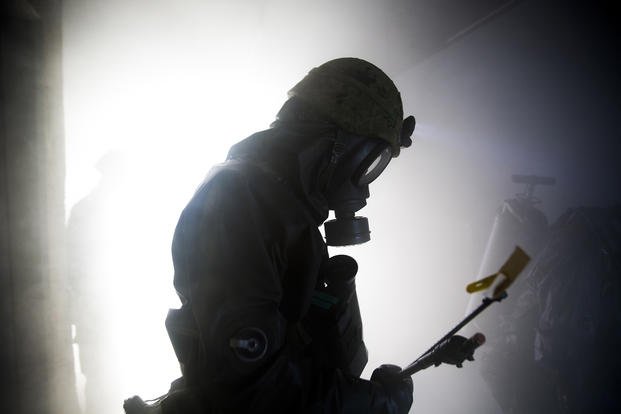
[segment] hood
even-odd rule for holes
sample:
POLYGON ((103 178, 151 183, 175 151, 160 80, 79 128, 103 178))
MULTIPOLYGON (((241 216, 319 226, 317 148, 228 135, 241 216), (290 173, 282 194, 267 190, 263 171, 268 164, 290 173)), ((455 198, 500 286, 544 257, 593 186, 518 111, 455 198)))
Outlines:
POLYGON ((271 129, 255 133, 231 147, 226 160, 235 159, 253 163, 272 172, 306 207, 318 226, 322 224, 328 217, 328 203, 319 177, 329 164, 331 149, 336 136, 336 128, 331 124, 319 122, 289 124, 282 122, 276 122, 271 129))

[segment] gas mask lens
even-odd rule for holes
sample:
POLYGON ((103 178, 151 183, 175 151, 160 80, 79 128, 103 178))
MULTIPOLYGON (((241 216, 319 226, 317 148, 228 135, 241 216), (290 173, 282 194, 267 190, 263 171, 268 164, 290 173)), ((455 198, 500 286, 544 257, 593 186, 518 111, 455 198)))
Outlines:
POLYGON ((390 147, 382 145, 372 152, 362 163, 358 172, 354 177, 354 183, 357 185, 367 185, 376 179, 384 170, 392 158, 392 152, 390 147))

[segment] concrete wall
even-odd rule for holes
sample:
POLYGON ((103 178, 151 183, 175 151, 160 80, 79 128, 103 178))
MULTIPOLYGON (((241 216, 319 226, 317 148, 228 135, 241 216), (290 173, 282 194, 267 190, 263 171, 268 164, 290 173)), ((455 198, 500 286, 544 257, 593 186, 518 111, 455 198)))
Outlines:
POLYGON ((64 210, 63 201, 64 171, 64 142, 62 123, 62 102, 60 1, 27 2, 17 1, 2 6, 0 84, 1 103, 0 110, 0 334, 1 379, 3 396, 0 400, 0 411, 15 413, 75 412, 76 404, 73 388, 70 330, 65 317, 65 307, 63 247, 64 210))

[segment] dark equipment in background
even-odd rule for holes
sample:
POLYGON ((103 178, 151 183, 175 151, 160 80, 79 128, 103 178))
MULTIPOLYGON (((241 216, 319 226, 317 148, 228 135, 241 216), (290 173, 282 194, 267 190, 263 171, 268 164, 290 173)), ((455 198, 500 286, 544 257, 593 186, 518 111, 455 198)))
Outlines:
MULTIPOLYGON (((497 312, 484 315, 473 323, 477 330, 482 330, 488 334, 489 339, 479 352, 481 374, 493 396, 504 412, 528 412, 533 405, 545 407, 551 406, 549 386, 541 383, 541 376, 534 366, 531 335, 516 335, 507 333, 506 326, 524 291, 524 277, 513 287, 513 294, 497 312), (531 395, 529 399, 538 402, 525 401, 522 395, 531 395), (526 380, 517 382, 515 378, 523 378, 526 380), (509 345, 512 351, 507 353, 509 345)), ((542 201, 534 196, 537 185, 554 185, 556 180, 551 177, 515 174, 510 178, 513 183, 525 185, 523 192, 516 194, 513 198, 505 200, 497 211, 480 267, 479 277, 486 276, 513 245, 517 243, 529 251, 533 257, 537 257, 548 236, 549 229, 548 220, 544 213, 537 207, 542 201)), ((476 297, 472 296, 471 307, 476 297)), ((525 271, 530 271, 531 264, 525 271)))
POLYGON ((521 246, 534 257, 541 247, 548 230, 548 221, 545 215, 537 206, 542 201, 534 196, 535 188, 540 185, 554 185, 556 181, 554 178, 534 175, 512 175, 512 182, 519 184, 525 184, 524 192, 516 194, 514 198, 506 199, 497 211, 481 264, 478 277, 481 278, 493 271, 509 253, 516 244, 521 246))
POLYGON ((572 413, 597 412, 604 413, 621 412, 621 402, 619 398, 621 390, 621 357, 619 351, 621 344, 621 205, 606 208, 596 207, 569 208, 551 227, 550 235, 531 272, 525 280, 527 288, 518 302, 520 306, 515 309, 515 324, 522 322, 520 334, 535 333, 531 347, 535 365, 548 379, 554 400, 553 412, 572 413))
POLYGON ((493 346, 481 353, 481 374, 505 413, 523 412, 546 413, 619 412, 621 406, 618 397, 621 387, 621 359, 618 353, 621 340, 621 206, 605 208, 585 207, 568 209, 550 228, 549 233, 531 270, 521 282, 517 299, 500 317, 494 336, 493 346))
MULTIPOLYGON (((516 245, 522 246, 532 257, 536 257, 544 242, 548 232, 548 220, 544 213, 536 206, 542 202, 533 195, 537 185, 554 185, 556 181, 554 178, 534 175, 520 175, 514 174, 511 179, 515 184, 525 184, 524 192, 516 194, 514 198, 505 200, 497 211, 487 243, 477 278, 480 279, 493 272, 516 245)), ((472 324, 479 329, 492 328, 498 325, 498 315, 484 315, 472 324)), ((468 311, 472 310, 480 300, 475 294, 470 301, 468 311)), ((505 308, 510 308, 514 299, 509 299, 505 308)), ((520 288, 515 286, 515 290, 520 288)))
POLYGON ((619 412, 618 396, 621 386, 620 370, 621 361, 616 350, 621 346, 621 283, 619 278, 621 266, 621 208, 573 208, 566 211, 553 225, 549 226, 546 217, 536 206, 540 201, 534 195, 535 186, 555 184, 554 178, 529 175, 513 175, 512 182, 526 185, 525 191, 504 202, 496 216, 481 268, 482 275, 497 260, 503 248, 516 241, 531 249, 535 257, 524 277, 516 283, 512 296, 498 312, 487 314, 476 321, 477 328, 488 332, 489 342, 478 351, 482 377, 504 413, 526 412, 543 413, 619 412))

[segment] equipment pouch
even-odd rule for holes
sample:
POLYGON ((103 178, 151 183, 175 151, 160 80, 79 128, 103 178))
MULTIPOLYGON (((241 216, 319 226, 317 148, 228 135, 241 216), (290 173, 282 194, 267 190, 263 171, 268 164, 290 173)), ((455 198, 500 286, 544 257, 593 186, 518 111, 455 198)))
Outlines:
POLYGON ((321 353, 327 359, 327 363, 340 369, 347 374, 357 377, 361 374, 368 360, 367 350, 363 341, 362 322, 355 287, 354 279, 357 268, 355 260, 348 256, 341 255, 330 258, 322 274, 318 285, 313 293, 310 309, 306 319, 315 345, 324 348, 321 353))

